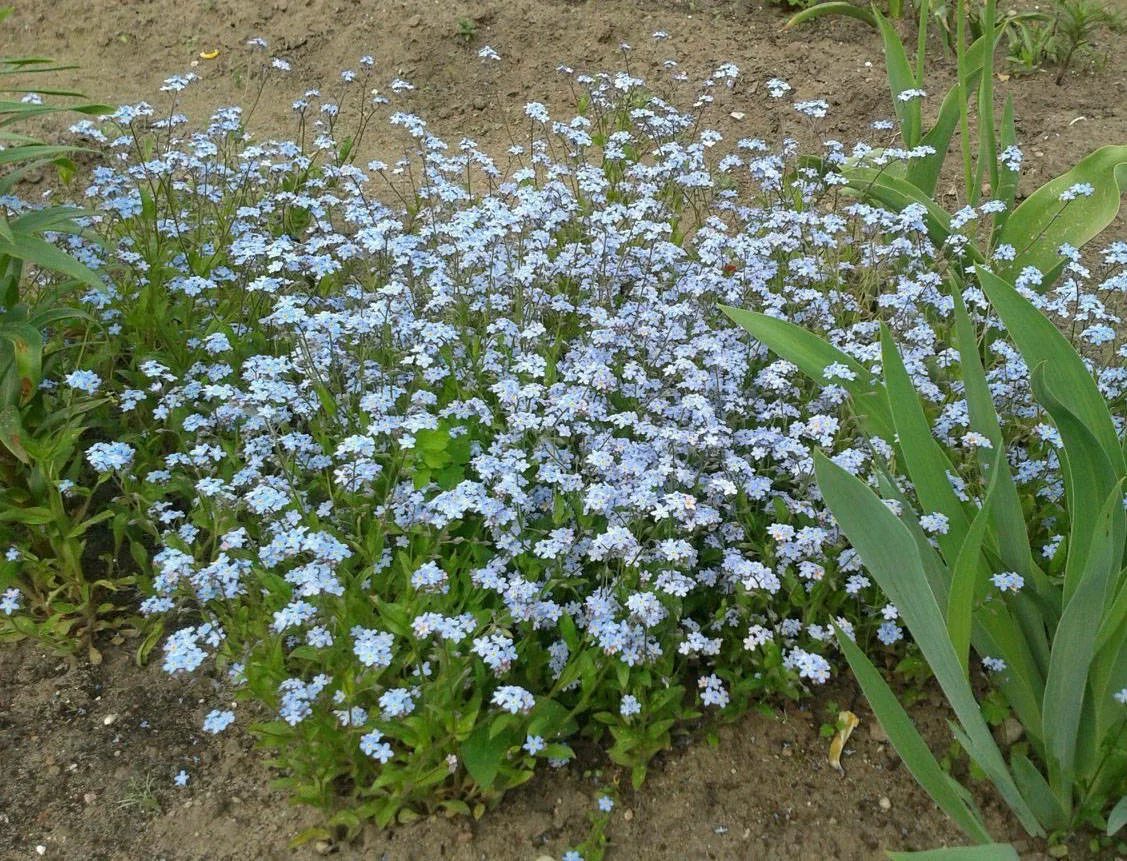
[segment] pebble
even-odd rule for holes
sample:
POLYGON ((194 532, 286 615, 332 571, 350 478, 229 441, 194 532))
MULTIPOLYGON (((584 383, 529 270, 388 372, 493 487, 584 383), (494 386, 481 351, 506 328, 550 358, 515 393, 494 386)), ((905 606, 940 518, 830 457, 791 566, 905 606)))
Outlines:
POLYGON ((1004 745, 1012 745, 1021 739, 1024 734, 1024 728, 1020 722, 1015 718, 1011 716, 1004 720, 999 729, 999 734, 1004 745))
POLYGON ((118 719, 118 715, 112 713, 105 716, 102 721, 104 726, 110 726, 118 719))
POLYGON ((890 810, 892 806, 890 799, 886 796, 882 796, 877 803, 882 810, 886 811, 890 810))

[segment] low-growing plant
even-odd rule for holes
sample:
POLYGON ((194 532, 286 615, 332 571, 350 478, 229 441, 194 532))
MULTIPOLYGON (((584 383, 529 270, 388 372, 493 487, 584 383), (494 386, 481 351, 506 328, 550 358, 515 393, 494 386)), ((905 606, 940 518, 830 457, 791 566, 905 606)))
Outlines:
MULTIPOLYGON (((845 148, 829 141, 821 166, 803 161, 795 144, 742 139, 729 146, 708 126, 709 106, 739 71, 725 63, 678 109, 680 70, 666 86, 627 75, 573 75, 578 114, 561 122, 539 103, 526 105, 529 133, 498 162, 469 140, 452 149, 401 103, 408 81, 375 88, 370 57, 330 96, 311 91, 295 102, 298 142, 250 140, 240 110, 224 107, 200 131, 188 131, 174 98, 191 78, 169 78, 174 104, 158 119, 148 104, 121 107, 107 124, 75 127, 112 154, 84 192, 99 212, 86 225, 101 241, 63 240, 111 278, 82 297, 100 341, 66 370, 105 397, 75 483, 98 488, 89 511, 106 511, 148 594, 141 608, 153 624, 140 656, 159 641, 168 672, 220 671, 294 797, 327 809, 327 828, 353 833, 368 819, 385 825, 434 810, 477 815, 544 765, 566 764, 578 736, 599 742, 636 782, 687 721, 796 694, 830 676, 834 623, 895 664, 904 637, 895 609, 863 573, 813 492, 812 455, 818 446, 859 467, 873 462, 871 434, 839 412, 843 389, 810 385, 719 313, 717 305, 749 304, 816 330, 857 355, 870 355, 881 317, 903 343, 937 345, 948 335, 941 273, 960 261, 930 238, 924 213, 840 196, 845 148), (360 162, 359 132, 347 133, 342 104, 361 104, 361 125, 385 105, 409 145, 401 160, 360 162)), ((1105 319, 1103 303, 1059 301, 1076 320, 1105 319)), ((221 733, 237 717, 225 704, 206 715, 204 730, 221 733)), ((827 107, 815 99, 782 106, 816 123, 827 107)), ((962 396, 954 382, 932 394, 954 406, 962 396)), ((61 368, 49 374, 47 390, 65 393, 61 368)), ((1041 493, 1035 472, 1021 481, 1029 494, 1041 493)), ((1007 416, 1024 417, 1028 405, 1016 397, 1007 416)), ((1105 384, 1122 398, 1125 383, 1110 374, 1105 384)), ((1039 458, 1037 438, 1021 449, 1039 458)))
POLYGON ((1053 65, 1058 69, 1056 81, 1059 86, 1076 60, 1092 53, 1091 41, 1102 32, 1122 32, 1127 24, 1125 17, 1097 0, 1054 0, 1051 11, 1029 16, 1022 21, 1022 26, 1013 32, 1009 41, 1008 59, 1014 67, 1029 73, 1046 65, 1053 65))
MULTIPOLYGON (((90 224, 104 242, 85 249, 115 276, 84 299, 107 335, 99 353, 113 434, 86 448, 87 467, 101 484, 98 509, 112 511, 139 571, 153 582, 143 609, 154 625, 140 652, 161 641, 167 670, 224 669, 295 798, 327 808, 329 827, 353 831, 365 820, 387 823, 436 809, 477 815, 544 764, 568 761, 575 736, 594 738, 638 782, 681 726, 710 710, 735 712, 828 678, 831 622, 849 626, 866 646, 895 653, 902 629, 851 553, 840 557, 825 528, 828 512, 809 502, 811 450, 821 444, 865 460, 853 426, 833 418, 839 397, 800 383, 718 312, 717 303, 753 302, 819 328, 870 339, 876 297, 931 280, 936 251, 918 222, 873 206, 840 202, 833 183, 799 161, 797 150, 743 139, 724 155, 703 119, 709 99, 737 73, 727 64, 710 76, 692 109, 682 112, 631 76, 576 76, 580 115, 554 122, 541 104, 526 106, 531 135, 499 165, 469 142, 451 154, 417 116, 391 109, 415 151, 396 164, 353 164, 337 102, 310 96, 295 104, 308 143, 246 143, 239 111, 221 109, 202 132, 185 134, 174 108, 156 122, 148 104, 119 109, 110 124, 78 129, 119 153, 117 165, 96 171, 87 194, 101 213, 90 224)), ((932 325, 925 304, 895 322, 903 335, 932 325)), ((221 732, 235 717, 225 706, 209 715, 204 728, 221 732)), ((793 108, 816 119, 820 107, 803 102, 793 108)))

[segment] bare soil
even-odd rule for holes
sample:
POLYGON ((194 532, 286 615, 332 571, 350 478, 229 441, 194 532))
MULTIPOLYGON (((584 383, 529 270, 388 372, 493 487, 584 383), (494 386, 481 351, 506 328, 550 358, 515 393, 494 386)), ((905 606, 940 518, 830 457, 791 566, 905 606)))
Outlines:
MULTIPOLYGON (((403 76, 416 86, 409 103, 441 137, 472 136, 490 148, 504 147, 526 101, 542 100, 568 116, 567 81, 554 70, 561 62, 589 72, 623 67, 622 42, 635 46, 626 62, 636 75, 656 77, 665 58, 675 55, 694 76, 728 60, 744 72, 720 110, 724 130, 771 139, 790 130, 780 112, 763 112, 763 81, 775 75, 791 81, 796 98, 827 97, 832 109, 816 132, 848 142, 865 136, 870 120, 890 114, 879 41, 865 25, 844 19, 786 32, 778 9, 736 0, 496 0, 480 3, 440 0, 22 0, 0 32, 0 54, 43 54, 82 66, 71 81, 92 97, 109 104, 158 99, 162 79, 191 69, 202 77, 181 100, 186 113, 200 121, 218 106, 248 99, 246 39, 261 35, 294 69, 281 86, 263 92, 251 124, 264 137, 292 134, 291 100, 308 87, 327 86, 364 53, 375 56, 382 82, 403 76), (475 54, 488 43, 505 61, 485 69, 475 54), (654 44, 651 33, 667 30, 669 41, 654 44)), ((53 656, 27 643, 0 650, 0 859, 51 858, 74 859, 273 859, 314 857, 319 852, 360 859, 553 859, 585 837, 596 794, 618 774, 599 758, 537 777, 480 821, 428 819, 384 833, 370 828, 355 845, 288 847, 291 837, 318 819, 268 788, 271 771, 237 727, 217 738, 201 734, 200 723, 216 694, 209 678, 170 679, 156 667, 137 668, 125 652, 110 647, 100 667, 53 656), (192 775, 188 787, 176 788, 171 779, 182 767, 192 775)), ((852 688, 840 686, 801 705, 780 706, 695 738, 659 760, 642 789, 633 793, 624 778, 609 829, 608 859, 857 859, 881 857, 881 849, 918 849, 960 843, 960 836, 909 777, 852 688), (864 721, 847 748, 844 776, 828 766, 826 740, 817 734, 833 700, 856 711, 864 721)), ((997 82, 1014 96, 1030 189, 1099 145, 1127 142, 1127 51, 1108 42, 1094 46, 1105 60, 1070 72, 1059 87, 1052 71, 997 82)), ((924 703, 921 712, 936 750, 949 744, 940 711, 924 703)), ((377 127, 366 142, 376 152, 403 145, 393 131, 377 127)), ((984 803, 995 834, 1005 838, 1005 819, 987 797, 984 803)), ((932 89, 937 95, 951 78, 950 62, 940 59, 932 89)), ((1026 858, 1044 858, 1033 845, 1018 843, 1026 858)))
MULTIPOLYGON (((171 678, 154 665, 138 669, 127 652, 110 648, 101 666, 60 658, 25 642, 0 654, 0 859, 34 858, 36 845, 46 847, 45 858, 117 860, 149 858, 172 861, 306 858, 331 850, 343 859, 371 858, 392 861, 534 861, 544 855, 554 858, 586 837, 596 797, 620 779, 617 770, 596 757, 541 776, 515 792, 481 820, 431 818, 383 832, 370 828, 355 845, 288 848, 291 837, 318 821, 315 811, 294 807, 268 786, 271 774, 248 736, 234 727, 218 738, 200 732, 202 717, 214 705, 215 687, 207 677, 171 678), (191 775, 188 787, 176 788, 172 776, 182 768, 191 775)), ((782 705, 709 732, 700 729, 659 760, 637 793, 622 774, 617 808, 611 819, 609 859, 856 859, 881 857, 881 849, 920 849, 960 843, 959 834, 915 784, 852 689, 842 685, 798 706, 782 705), (828 742, 817 731, 837 707, 852 707, 863 720, 847 747, 843 775, 828 765, 828 742)), ((988 810, 997 830, 1002 817, 991 805, 988 810)), ((918 710, 936 712, 935 703, 924 701, 918 710)), ((942 733, 940 721, 930 728, 937 741, 942 733)))

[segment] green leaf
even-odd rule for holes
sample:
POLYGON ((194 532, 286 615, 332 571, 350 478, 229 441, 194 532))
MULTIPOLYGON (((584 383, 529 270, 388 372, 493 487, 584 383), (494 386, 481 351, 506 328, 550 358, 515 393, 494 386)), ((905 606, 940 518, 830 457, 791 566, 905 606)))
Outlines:
POLYGON ((469 774, 481 788, 486 789, 492 786, 508 749, 513 745, 511 728, 492 736, 490 722, 481 722, 460 747, 460 757, 469 774))
POLYGON ((832 2, 823 2, 805 9, 796 14, 786 22, 783 29, 789 29, 827 15, 841 15, 863 21, 876 29, 877 25, 876 20, 872 13, 863 7, 838 0, 832 2))
POLYGON ((103 286, 101 279, 91 270, 74 258, 42 239, 21 234, 15 243, 0 241, 0 255, 9 255, 33 264, 43 269, 66 275, 80 282, 99 289, 103 286))
POLYGON ((988 844, 991 838, 976 811, 970 808, 956 788, 955 781, 941 767, 895 695, 862 650, 835 625, 839 644, 873 711, 892 744, 912 775, 938 805, 970 839, 988 844))
MULTIPOLYGON (((969 674, 969 656, 973 623, 973 613, 981 581, 980 572, 984 572, 982 565, 982 545, 991 516, 991 511, 997 490, 997 476, 1001 469, 995 471, 994 476, 981 508, 970 525, 952 570, 947 612, 947 628, 952 645, 965 673, 969 674)), ((999 449, 998 459, 1004 458, 1004 453, 999 449)))
POLYGON ((971 847, 951 847, 912 852, 887 852, 891 861, 1020 861, 1020 856, 1011 844, 990 843, 971 847))
MULTIPOLYGON (((960 117, 959 85, 950 88, 941 105, 935 124, 920 140, 920 145, 931 147, 935 152, 931 155, 912 160, 907 164, 906 179, 929 198, 933 196, 952 138, 960 117)), ((987 44, 985 35, 974 42, 967 51, 966 60, 967 88, 974 89, 982 72, 987 44)))
POLYGON ((902 42, 894 27, 874 6, 872 12, 882 39, 888 82, 894 108, 900 124, 901 135, 907 147, 912 148, 919 144, 921 125, 921 99, 910 99, 906 101, 899 98, 900 92, 917 88, 916 78, 910 65, 902 42))
MULTIPOLYGON (((950 215, 927 194, 909 181, 893 175, 887 170, 858 165, 842 167, 839 171, 849 182, 849 187, 862 196, 873 199, 889 209, 899 212, 911 204, 918 204, 925 209, 924 219, 930 239, 937 245, 942 245, 950 235, 950 215)), ((965 250, 974 261, 983 260, 981 252, 972 244, 968 243, 965 250)))
MULTIPOLYGON (((1004 440, 980 355, 976 332, 967 312, 960 292, 956 286, 949 291, 953 301, 956 338, 971 428, 989 439, 995 453, 1003 450, 1004 440)), ((998 548, 1004 564, 1024 575, 1035 568, 1024 514, 1008 462, 1005 457, 991 456, 988 451, 980 451, 980 465, 989 485, 994 482, 993 470, 999 470, 996 504, 992 508, 998 548)))
POLYGON ((1126 471, 1123 452, 1108 405, 1078 353, 1054 324, 1004 280, 980 267, 976 267, 980 285, 1004 323, 1008 332, 1031 370, 1045 363, 1045 380, 1064 406, 1084 424, 1104 449, 1117 478, 1123 478, 1126 471))
POLYGON ((1016 783, 1038 818, 1049 829, 1066 829, 1068 825, 1067 813, 1062 807, 1042 774, 1023 753, 1011 753, 1011 766, 1016 783))
POLYGON ((0 442, 19 460, 26 465, 30 465, 30 458, 23 445, 26 438, 19 412, 14 405, 10 404, 5 406, 0 406, 0 442))
POLYGON ((895 430, 883 389, 868 370, 856 360, 831 345, 821 338, 790 322, 756 312, 722 306, 724 313, 772 351, 793 364, 820 386, 835 384, 846 388, 853 400, 854 410, 869 431, 891 443, 895 438, 895 430), (826 367, 837 363, 848 368, 855 376, 855 380, 826 379, 824 372, 826 367))
MULTIPOLYGON (((1068 556, 1066 564, 1062 603, 1067 606, 1088 570, 1088 556, 1094 548, 1093 537, 1099 524, 1091 515, 1099 511, 1116 481, 1115 472, 1090 429, 1057 397, 1056 391, 1047 379, 1047 365, 1041 364, 1033 368, 1031 383, 1036 398, 1052 416, 1063 442, 1061 457, 1070 524, 1068 556)), ((1118 558, 1112 562, 1118 572, 1118 558)))
POLYGON ((1107 826, 1106 832, 1109 836, 1113 836, 1127 824, 1127 796, 1123 796, 1116 804, 1108 815, 1107 826))
POLYGON ((1018 791, 976 702, 968 681, 948 636, 943 615, 925 575, 913 538, 903 524, 865 484, 818 452, 815 456, 815 470, 820 490, 842 531, 859 554, 869 572, 899 611, 966 732, 970 746, 967 751, 987 775, 1030 834, 1041 836, 1042 828, 1018 791))
MULTIPOLYGON (((998 167, 999 180, 997 188, 993 189, 993 196, 1006 204, 1007 209, 994 215, 994 233, 997 237, 1003 230, 1013 208, 1019 184, 1020 170, 1012 170, 999 162, 998 167)), ((1016 125, 1012 96, 1007 96, 1003 111, 998 148, 999 153, 1017 144, 1016 125)))
POLYGON ((1012 212, 999 237, 999 242, 1011 244, 1017 251, 1017 256, 1001 274, 1014 276, 1027 266, 1034 266, 1046 276, 1042 286, 1046 290, 1056 278, 1065 262, 1057 249, 1064 243, 1079 249, 1110 225, 1119 211, 1122 196, 1127 187, 1127 145, 1113 145, 1097 149, 1079 162, 1070 170, 1048 182, 1032 194, 1012 212), (1060 195, 1074 185, 1085 182, 1092 186, 1094 194, 1065 203, 1060 200, 1060 195))
POLYGON ((965 509, 953 490, 948 474, 956 474, 956 469, 933 435, 931 427, 910 376, 886 326, 881 325, 882 362, 888 399, 902 454, 920 504, 926 513, 939 512, 948 519, 948 530, 936 538, 947 559, 955 559, 960 552, 969 524, 965 509))
MULTIPOLYGON (((1065 607, 1053 638, 1053 644, 1045 687, 1043 713, 1053 718, 1044 722, 1043 730, 1054 790, 1065 809, 1070 811, 1077 749, 1082 735, 1090 734, 1093 729, 1082 721, 1086 688, 1095 651, 1099 619, 1106 602, 1107 585, 1117 571, 1122 550, 1122 531, 1116 529, 1115 517, 1123 518, 1123 482, 1116 484, 1099 511, 1090 539, 1091 545, 1081 577, 1065 607)), ((1076 549, 1070 548, 1070 557, 1076 549)))
POLYGON ((9 342, 12 348, 19 386, 19 402, 24 405, 34 395, 41 380, 42 372, 42 359, 43 341, 41 333, 33 326, 20 322, 0 322, 0 337, 9 342))

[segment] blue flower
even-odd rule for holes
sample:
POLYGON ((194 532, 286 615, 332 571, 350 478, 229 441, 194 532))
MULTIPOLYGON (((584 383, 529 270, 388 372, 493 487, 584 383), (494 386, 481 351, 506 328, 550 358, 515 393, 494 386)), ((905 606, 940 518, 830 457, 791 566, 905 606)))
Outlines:
POLYGON ((213 734, 218 734, 227 728, 235 719, 235 715, 233 711, 227 710, 222 711, 218 710, 211 710, 204 719, 203 728, 206 732, 213 734))

